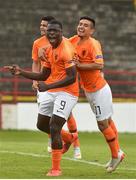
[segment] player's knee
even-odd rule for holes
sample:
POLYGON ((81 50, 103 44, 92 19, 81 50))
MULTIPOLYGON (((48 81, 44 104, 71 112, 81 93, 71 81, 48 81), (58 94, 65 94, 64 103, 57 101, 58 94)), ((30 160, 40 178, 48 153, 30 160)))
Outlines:
POLYGON ((50 122, 50 131, 52 135, 56 135, 61 133, 61 130, 63 126, 66 121, 65 119, 56 115, 53 115, 50 122))
POLYGON ((50 126, 50 133, 53 135, 55 135, 59 133, 59 127, 55 124, 52 123, 50 126))
POLYGON ((108 120, 105 120, 101 121, 97 121, 98 127, 101 132, 105 130, 107 127, 108 129, 108 120))

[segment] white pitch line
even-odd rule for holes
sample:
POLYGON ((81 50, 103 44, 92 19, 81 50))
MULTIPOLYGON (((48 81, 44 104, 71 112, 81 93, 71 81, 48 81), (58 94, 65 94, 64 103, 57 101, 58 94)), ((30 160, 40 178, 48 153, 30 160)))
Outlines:
MULTIPOLYGON (((5 150, 2 151, 1 149, 0 153, 5 153, 14 154, 28 156, 41 158, 46 157, 50 158, 49 157, 51 156, 47 155, 44 155, 32 153, 21 152, 11 151, 5 151, 7 150, 3 151, 5 150)), ((82 163, 96 166, 105 167, 105 166, 106 165, 95 162, 88 161, 81 159, 83 160, 79 160, 72 158, 66 157, 62 157, 62 159, 73 161, 82 163)), ((136 171, 136 169, 134 168, 117 168, 121 170, 136 171)))

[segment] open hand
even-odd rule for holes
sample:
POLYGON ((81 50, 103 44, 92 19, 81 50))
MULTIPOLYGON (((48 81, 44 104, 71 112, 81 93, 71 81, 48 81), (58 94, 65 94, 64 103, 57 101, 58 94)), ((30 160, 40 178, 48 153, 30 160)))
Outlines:
POLYGON ((10 66, 5 66, 3 67, 11 72, 11 74, 15 75, 19 75, 21 72, 21 70, 19 66, 17 65, 14 65, 10 66))
POLYGON ((72 60, 77 67, 80 63, 80 60, 77 54, 75 54, 72 60))
POLYGON ((38 86, 39 82, 37 81, 33 81, 32 88, 34 91, 38 90, 38 86))

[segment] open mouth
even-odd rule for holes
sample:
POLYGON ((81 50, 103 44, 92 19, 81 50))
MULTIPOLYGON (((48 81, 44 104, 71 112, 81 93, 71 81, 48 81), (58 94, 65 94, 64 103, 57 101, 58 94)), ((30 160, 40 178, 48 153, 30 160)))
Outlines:
POLYGON ((77 34, 80 35, 84 35, 84 31, 78 31, 77 34))
POLYGON ((77 28, 77 33, 79 34, 83 34, 84 33, 84 29, 79 28, 78 30, 77 28))
POLYGON ((56 41, 56 37, 50 36, 49 37, 49 41, 51 42, 55 42, 56 41))
POLYGON ((80 29, 79 27, 78 32, 80 33, 84 33, 84 29, 80 29))

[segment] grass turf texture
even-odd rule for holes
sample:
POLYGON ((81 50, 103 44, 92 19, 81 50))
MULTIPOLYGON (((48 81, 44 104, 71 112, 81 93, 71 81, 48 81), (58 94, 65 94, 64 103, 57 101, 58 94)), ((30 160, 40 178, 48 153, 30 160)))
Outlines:
MULTIPOLYGON (((124 151, 126 155, 124 161, 120 165, 116 171, 112 173, 107 173, 104 166, 110 158, 110 153, 107 145, 101 133, 96 133, 80 132, 79 135, 81 146, 82 156, 82 160, 73 160, 73 150, 72 145, 68 152, 64 155, 62 159, 61 164, 63 175, 59 177, 50 177, 56 179, 114 179, 136 179, 136 140, 136 134, 123 133, 119 134, 119 138, 121 146, 124 151)), ((45 175, 51 167, 51 160, 50 156, 47 151, 47 135, 41 132, 37 131, 23 131, 5 130, 1 130, 0 133, 0 178, 3 179, 37 179, 51 179, 45 175)))

